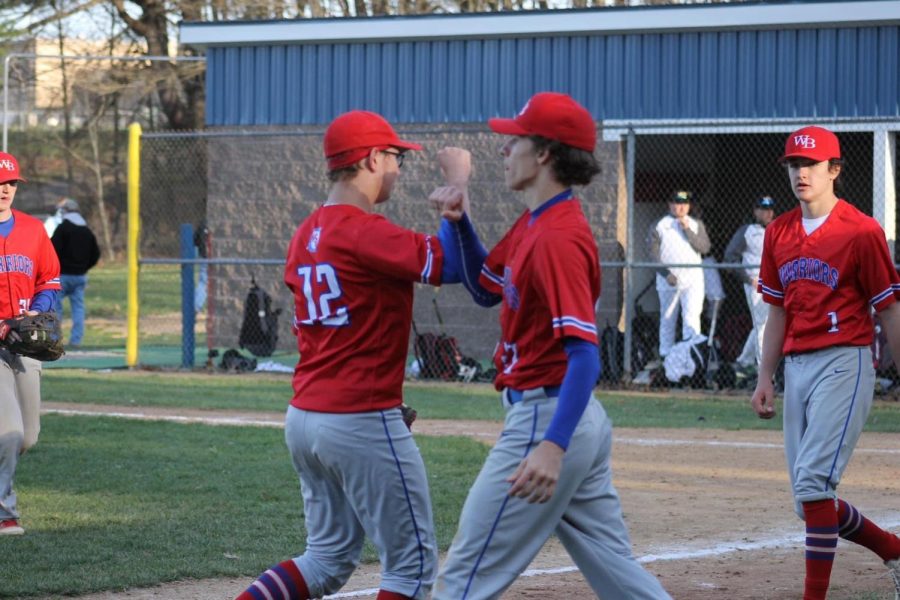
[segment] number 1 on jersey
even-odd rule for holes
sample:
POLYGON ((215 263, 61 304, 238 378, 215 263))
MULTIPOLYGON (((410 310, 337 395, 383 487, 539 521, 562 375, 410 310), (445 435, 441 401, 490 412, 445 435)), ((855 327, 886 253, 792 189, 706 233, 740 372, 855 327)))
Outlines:
POLYGON ((299 321, 303 325, 313 325, 318 322, 327 326, 343 326, 349 323, 348 311, 346 306, 341 306, 333 310, 330 303, 341 296, 342 292, 337 275, 333 267, 329 264, 301 265, 296 271, 302 280, 302 288, 307 304, 308 318, 299 321), (313 284, 313 271, 316 284, 324 281, 328 290, 318 296, 318 303, 314 297, 313 284))
POLYGON ((831 327, 828 331, 828 333, 834 333, 839 331, 838 324, 838 320, 837 313, 832 311, 832 312, 827 313, 830 318, 831 323, 831 327))

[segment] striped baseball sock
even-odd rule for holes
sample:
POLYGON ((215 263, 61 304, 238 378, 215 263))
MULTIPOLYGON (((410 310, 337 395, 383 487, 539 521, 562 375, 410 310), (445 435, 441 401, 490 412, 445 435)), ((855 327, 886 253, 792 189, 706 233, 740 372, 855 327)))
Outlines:
POLYGON ((838 500, 838 509, 839 535, 843 538, 872 550, 884 561, 893 560, 900 557, 900 538, 895 535, 880 528, 864 516, 852 505, 842 500, 838 500))
POLYGON ((293 560, 286 560, 266 571, 243 592, 235 600, 310 600, 310 595, 305 580, 293 560))
POLYGON ((411 598, 396 592, 387 591, 382 589, 378 593, 375 600, 411 600, 411 598))
POLYGON ((829 584, 838 538, 838 519, 834 499, 802 503, 806 525, 806 574, 803 600, 825 600, 829 584))

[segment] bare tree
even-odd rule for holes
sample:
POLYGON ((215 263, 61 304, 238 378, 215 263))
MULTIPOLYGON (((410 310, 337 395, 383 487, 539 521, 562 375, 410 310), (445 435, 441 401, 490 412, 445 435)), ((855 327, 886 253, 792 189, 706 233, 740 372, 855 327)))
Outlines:
MULTIPOLYGON (((196 129, 202 125, 205 97, 202 77, 180 77, 178 63, 155 61, 150 63, 150 69, 156 73, 157 91, 162 109, 167 118, 169 126, 174 129, 196 129)), ((171 19, 177 15, 186 20, 200 20, 202 15, 202 6, 200 2, 182 2, 177 4, 178 9, 173 11, 170 3, 163 0, 134 0, 130 2, 141 10, 140 16, 133 18, 126 8, 124 0, 110 0, 122 22, 146 43, 147 53, 152 56, 169 56, 171 19)))
MULTIPOLYGON (((63 15, 58 5, 57 0, 51 0, 50 5, 57 17, 56 21, 57 39, 60 57, 60 69, 62 84, 62 98, 64 129, 64 142, 66 148, 70 148, 72 144, 71 109, 71 104, 69 101, 69 92, 68 73, 64 57, 65 53, 65 36, 63 15)), ((66 169, 67 183, 70 189, 74 181, 73 167, 72 163, 71 154, 66 152, 66 169)))

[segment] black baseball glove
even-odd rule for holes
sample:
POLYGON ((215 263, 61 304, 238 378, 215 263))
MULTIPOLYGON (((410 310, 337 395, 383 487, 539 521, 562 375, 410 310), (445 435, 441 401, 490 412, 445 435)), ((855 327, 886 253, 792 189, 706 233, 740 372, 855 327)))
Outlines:
POLYGON ((407 427, 411 431, 413 422, 417 419, 417 411, 411 407, 405 404, 401 404, 400 408, 403 420, 407 427))
POLYGON ((13 353, 43 361, 54 361, 60 358, 64 353, 61 328, 59 321, 54 313, 45 312, 34 315, 24 315, 0 321, 0 343, 13 353))

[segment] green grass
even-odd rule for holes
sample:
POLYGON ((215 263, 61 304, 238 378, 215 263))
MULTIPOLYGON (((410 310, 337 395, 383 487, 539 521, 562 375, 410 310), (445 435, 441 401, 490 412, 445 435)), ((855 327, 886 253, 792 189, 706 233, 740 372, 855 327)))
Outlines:
MULTIPOLYGON (((85 334, 82 345, 91 348, 123 348, 125 344, 127 307, 127 266, 123 263, 104 263, 90 271, 88 284, 85 293, 86 313, 85 334)), ((181 274, 179 265, 143 265, 139 274, 139 292, 140 314, 145 317, 168 315, 176 327, 173 331, 154 331, 146 326, 141 329, 141 344, 181 346, 181 274)), ((67 336, 71 326, 68 309, 68 302, 64 302, 64 331, 67 336)), ((201 332, 196 343, 205 345, 205 336, 201 332)))
MULTIPOLYGON (((44 371, 43 400, 134 406, 159 406, 241 410, 284 411, 292 394, 289 375, 247 374, 243 375, 158 373, 104 372, 53 369, 44 371)), ((598 395, 616 427, 736 429, 781 429, 781 419, 761 420, 753 412, 746 397, 721 398, 702 396, 626 395, 599 391, 598 395)), ((421 418, 501 420, 504 413, 497 393, 488 385, 425 385, 413 383, 405 385, 405 402, 415 407, 421 418)), ((866 426, 868 432, 900 432, 900 402, 876 402, 866 426)))
MULTIPOLYGON (((180 579, 232 576, 253 577, 275 562, 303 551, 305 536, 297 478, 290 465, 281 429, 218 427, 87 417, 48 416, 44 417, 41 443, 23 457, 17 476, 17 490, 27 536, 19 538, 0 538, 0 552, 3 556, 0 597, 66 594, 144 586, 180 579)), ((488 451, 484 445, 462 438, 416 438, 430 473, 431 491, 437 516, 436 535, 442 550, 449 546, 464 498, 488 451)), ((367 547, 363 560, 377 560, 371 547, 367 547)))
MULTIPOLYGON (((86 305, 90 316, 111 319, 125 319, 127 308, 127 266, 123 263, 104 264, 91 270, 85 296, 86 305)), ((139 287, 141 312, 145 314, 154 314, 181 313, 181 280, 180 265, 144 265, 140 268, 139 279, 139 287)))

